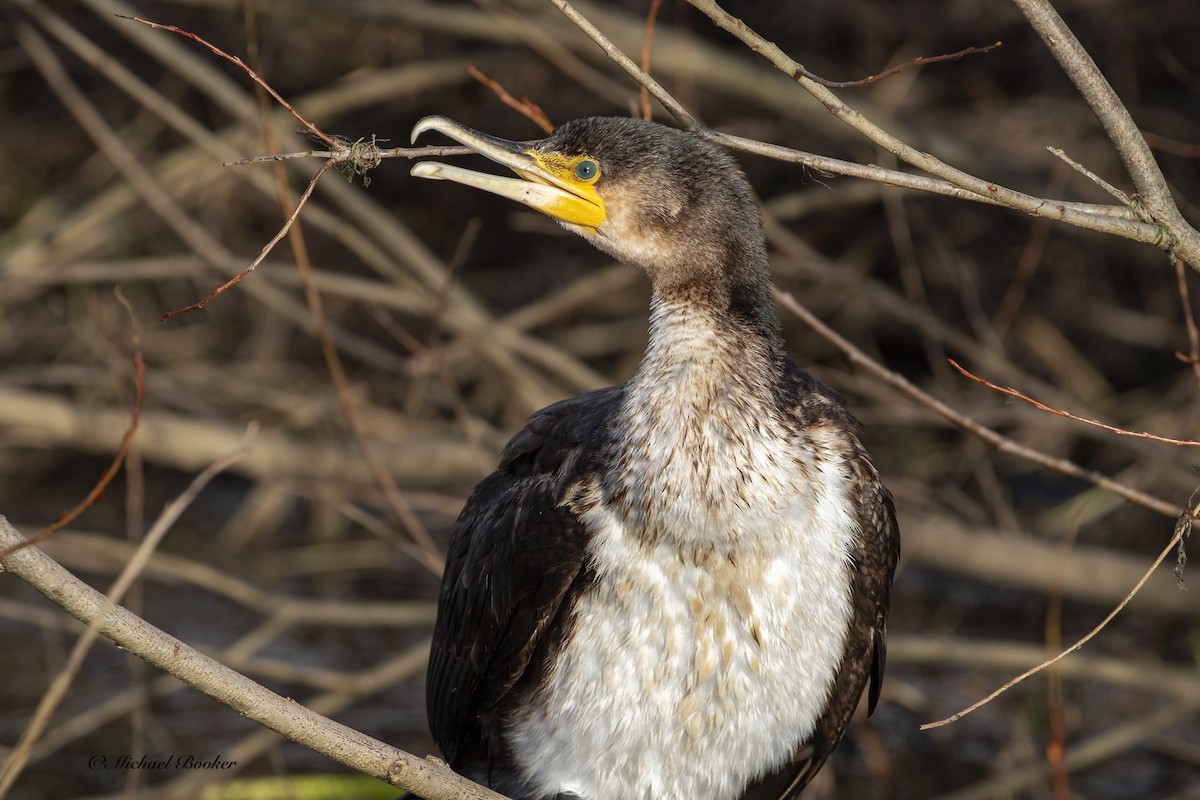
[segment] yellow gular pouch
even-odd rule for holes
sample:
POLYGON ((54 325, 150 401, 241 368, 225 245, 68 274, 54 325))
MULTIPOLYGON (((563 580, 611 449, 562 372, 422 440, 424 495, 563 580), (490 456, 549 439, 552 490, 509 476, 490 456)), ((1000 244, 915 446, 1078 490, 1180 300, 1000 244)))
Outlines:
MULTIPOLYGON (((568 191, 550 198, 539 210, 557 219, 595 231, 606 218, 606 209, 604 201, 594 187, 601 176, 599 162, 588 156, 568 156, 555 152, 540 153, 532 150, 529 154, 540 169, 557 179, 554 184, 568 191)), ((528 180, 544 182, 544 178, 536 172, 520 173, 528 180)))

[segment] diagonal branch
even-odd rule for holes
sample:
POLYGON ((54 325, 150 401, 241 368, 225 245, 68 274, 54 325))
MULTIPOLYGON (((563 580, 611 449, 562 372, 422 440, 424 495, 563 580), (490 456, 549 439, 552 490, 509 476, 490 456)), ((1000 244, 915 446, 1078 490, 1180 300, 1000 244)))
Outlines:
POLYGON ((773 296, 778 305, 794 314, 840 351, 853 363, 867 370, 884 382, 938 414, 957 427, 975 435, 1003 452, 1009 453, 1065 475, 1085 481, 1143 507, 1169 517, 1176 518, 1180 508, 1166 500, 1125 485, 1096 471, 1088 470, 1069 460, 1057 458, 1017 442, 980 423, 925 392, 904 377, 882 365, 828 326, 790 294, 772 286, 773 296))
POLYGON ((146 19, 118 14, 118 17, 143 24, 156 29, 174 33, 197 42, 215 54, 229 61, 239 67, 256 83, 266 91, 302 125, 314 136, 329 146, 331 150, 342 150, 345 146, 334 137, 327 134, 303 116, 240 58, 225 51, 192 32, 180 28, 174 25, 158 23, 146 19))
POLYGON ((1156 220, 1168 228, 1192 254, 1189 259, 1193 267, 1200 268, 1200 263, 1195 257, 1200 244, 1200 234, 1185 221, 1171 196, 1165 179, 1142 133, 1118 95, 1100 71, 1095 62, 1048 0, 1013 0, 1045 43, 1102 125, 1132 179, 1143 202, 1156 220))
POLYGON ((581 14, 566 0, 550 0, 565 16, 599 46, 616 63, 620 66, 662 104, 683 127, 689 130, 697 130, 701 128, 699 120, 657 82, 627 56, 593 24, 581 14))
MULTIPOLYGON (((244 454, 246 441, 252 437, 258 428, 253 424, 239 449, 219 459, 198 475, 181 495, 167 505, 109 590, 93 621, 104 618, 124 597, 130 587, 140 574, 161 540, 209 482, 244 454)), ((6 795, 30 756, 34 744, 44 731, 54 710, 61 702, 80 669, 98 634, 98 625, 89 625, 88 629, 76 641, 63 668, 55 676, 0 772, 0 797, 6 795)), ((0 541, 0 552, 11 554, 25 544, 33 544, 32 539, 7 547, 0 541)), ((60 586, 59 592, 66 591, 60 586)))
MULTIPOLYGON (((1060 60, 1069 62, 1068 70, 1082 94, 1097 112, 1126 163, 1153 219, 1157 230, 1150 238, 1132 237, 1177 254, 1194 267, 1200 270, 1200 234, 1187 223, 1171 198, 1164 179, 1139 130, 1090 58, 1045 0, 1014 0, 1025 11, 1060 60)), ((863 116, 823 85, 809 77, 808 71, 774 44, 717 5, 716 0, 688 0, 717 24, 775 65, 826 107, 830 113, 898 158, 934 176, 981 197, 990 198, 1005 206, 1040 216, 1047 205, 1060 205, 982 180, 909 145, 863 116)), ((1078 226, 1100 230, 1086 221, 1062 219, 1078 226)))
POLYGON ((225 283, 211 291, 205 298, 193 304, 167 312, 160 316, 159 321, 166 321, 176 316, 202 309, 228 289, 239 283, 257 267, 292 228, 320 179, 335 163, 331 160, 325 162, 310 181, 295 208, 275 236, 261 249, 259 254, 250 265, 225 283))
POLYGON ((489 77, 472 64, 468 64, 466 69, 469 75, 490 90, 506 105, 514 109, 533 122, 544 132, 548 134, 554 131, 554 126, 540 106, 525 97, 518 101, 497 81, 489 77))
MULTIPOLYGON (((1035 197, 968 174, 902 142, 841 101, 833 92, 810 77, 804 67, 710 0, 688 0, 695 6, 766 58, 820 100, 834 115, 902 160, 928 173, 919 175, 869 164, 860 164, 714 131, 703 126, 679 101, 628 57, 613 42, 565 0, 549 0, 689 130, 693 130, 726 147, 830 173, 866 179, 893 186, 1010 208, 1032 215, 1164 248, 1172 239, 1159 224, 1141 223, 1129 209, 1118 205, 1085 204, 1035 197)), ((1200 244, 1194 251, 1200 264, 1200 244)))
MULTIPOLYGON (((1184 539, 1191 529, 1188 525, 1178 524, 1170 541, 1132 589, 1106 617, 1088 633, 1073 644, 1053 657, 1029 669, 1010 680, 984 698, 946 718, 920 725, 920 730, 927 730, 951 724, 988 703, 1009 689, 1030 677, 1052 666, 1067 656, 1080 649, 1098 634, 1128 605, 1167 557, 1184 539)), ((1185 514, 1184 519, 1188 519, 1196 512, 1194 508, 1185 514)))
POLYGON ((1025 401, 1039 410, 1099 428, 1120 435, 1146 439, 1162 443, 1184 446, 1200 446, 1200 441, 1167 437, 1140 431, 1132 431, 1108 424, 1095 419, 1084 417, 1050 406, 1038 401, 1014 388, 1000 386, 972 373, 951 358, 947 360, 951 366, 964 376, 1000 393, 1025 401))
MULTIPOLYGON (((246 716, 307 747, 359 771, 415 792, 428 800, 505 800, 502 796, 459 776, 437 759, 421 759, 315 713, 292 700, 279 695, 173 637, 120 606, 114 605, 37 548, 27 548, 3 559, 2 568, 24 580, 62 608, 125 649, 246 716)), ((20 543, 24 537, 0 515, 0 548, 20 543)))
POLYGON ((927 192, 959 199, 1021 210, 1032 216, 1054 220, 1082 228, 1158 246, 1164 240, 1161 226, 1136 221, 1127 209, 1121 206, 1073 203, 1039 198, 989 183, 984 182, 985 192, 981 193, 958 182, 893 170, 874 165, 845 161, 720 132, 704 131, 712 140, 726 147, 783 161, 801 164, 815 170, 871 180, 893 186, 927 192))

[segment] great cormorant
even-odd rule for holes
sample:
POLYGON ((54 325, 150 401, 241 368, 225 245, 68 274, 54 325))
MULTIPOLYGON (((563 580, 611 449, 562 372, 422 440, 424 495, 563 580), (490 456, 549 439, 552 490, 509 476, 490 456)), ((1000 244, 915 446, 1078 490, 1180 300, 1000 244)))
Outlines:
POLYGON ((541 141, 517 143, 479 133, 443 117, 427 117, 412 132, 439 131, 517 173, 513 179, 425 161, 412 167, 415 176, 450 180, 509 197, 549 215, 605 252, 645 273, 652 286, 649 343, 637 370, 625 384, 585 393, 538 411, 507 445, 496 471, 481 482, 467 501, 450 541, 428 671, 427 706, 432 733, 453 769, 516 799, 581 798, 588 800, 725 800, 795 796, 834 749, 869 682, 869 711, 876 705, 885 659, 885 623, 899 543, 893 503, 857 436, 857 423, 838 394, 799 369, 784 353, 770 290, 763 224, 750 185, 732 157, 699 135, 633 119, 591 118, 569 122, 541 141))

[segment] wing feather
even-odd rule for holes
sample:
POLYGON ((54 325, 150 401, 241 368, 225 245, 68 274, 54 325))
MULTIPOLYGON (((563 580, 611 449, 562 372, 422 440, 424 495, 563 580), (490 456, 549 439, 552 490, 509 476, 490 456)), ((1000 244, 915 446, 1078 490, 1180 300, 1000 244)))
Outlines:
POLYGON ((563 628, 568 595, 585 577, 586 531, 570 506, 568 494, 590 468, 590 457, 619 398, 620 386, 564 400, 535 414, 504 450, 498 469, 476 487, 460 514, 449 546, 427 676, 426 701, 431 732, 452 767, 465 774, 489 772, 506 757, 501 732, 504 713, 520 684, 538 679, 550 638, 568 633, 563 628))

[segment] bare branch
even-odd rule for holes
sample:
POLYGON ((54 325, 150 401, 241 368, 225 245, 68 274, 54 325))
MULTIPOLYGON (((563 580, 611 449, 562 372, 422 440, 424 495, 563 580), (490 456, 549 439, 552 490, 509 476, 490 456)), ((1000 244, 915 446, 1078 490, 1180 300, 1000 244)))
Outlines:
MULTIPOLYGON (((1177 525, 1173 537, 1142 577, 1125 597, 1096 627, 1070 647, 1009 681, 981 700, 946 718, 921 725, 920 730, 928 730, 952 723, 990 702, 1004 692, 1033 675, 1051 666, 1081 648, 1109 624, 1128 604, 1168 556, 1182 541, 1186 533, 1185 526, 1177 525)), ((1200 509, 1193 507, 1189 513, 1195 515, 1200 509)))
POLYGON ((925 392, 897 373, 886 368, 828 326, 801 304, 790 294, 773 287, 773 295, 779 305, 795 314, 824 338, 836 347, 852 362, 865 368, 888 384, 940 415, 956 426, 975 435, 1004 452, 1008 452, 1055 471, 1093 484, 1146 508, 1172 518, 1178 516, 1178 506, 1160 498, 1125 485, 1095 471, 1087 470, 1068 460, 1055 458, 1016 442, 981 424, 925 392))
POLYGON ((1075 161, 1067 155, 1063 149, 1051 146, 1046 146, 1048 151, 1069 165, 1075 170, 1089 179, 1115 198, 1123 205, 1138 214, 1144 221, 1148 221, 1133 199, 1121 190, 1113 186, 1080 163, 1075 161))
POLYGON ((1200 269, 1200 233, 1184 219, 1173 199, 1164 177, 1142 133, 1115 91, 1100 71, 1092 58, 1048 0, 1013 0, 1045 43, 1105 129, 1135 185, 1139 196, 1153 219, 1167 230, 1171 241, 1164 241, 1163 249, 1176 250, 1194 269, 1200 269))
MULTIPOLYGON (((196 650, 121 607, 109 604, 105 596, 92 589, 36 548, 29 548, 3 559, 3 568, 24 580, 61 607, 125 649, 214 698, 238 712, 292 740, 359 771, 417 793, 429 800, 504 800, 503 796, 460 777, 438 759, 423 759, 397 749, 311 711, 292 700, 279 695, 196 650)), ((0 515, 0 547, 21 543, 23 537, 0 515)))
POLYGON ((1183 446, 1200 446, 1200 441, 1171 438, 1148 433, 1128 430, 1107 424, 1094 419, 1078 416, 1069 412, 1044 404, 1011 387, 1003 387, 995 384, 968 371, 953 359, 947 359, 948 363, 964 376, 1000 393, 1022 400, 1045 412, 1090 425, 1121 435, 1147 439, 1158 442, 1183 446))
POLYGON ((905 71, 913 67, 949 61, 958 61, 967 56, 988 53, 1002 46, 1002 42, 998 41, 990 45, 981 47, 972 46, 953 53, 929 57, 917 56, 908 62, 888 69, 881 73, 870 75, 862 79, 846 81, 833 81, 817 75, 805 69, 804 74, 809 78, 831 89, 860 88, 868 86, 905 71))
POLYGON ((297 111, 262 78, 239 58, 210 43, 192 32, 167 24, 161 24, 138 17, 130 17, 119 14, 117 16, 158 29, 174 33, 196 41, 217 55, 233 63, 243 70, 253 80, 266 91, 283 107, 291 113, 307 130, 334 150, 341 149, 337 140, 306 119, 297 111))
POLYGON ((255 260, 237 275, 212 291, 209 295, 197 303, 165 313, 160 317, 160 321, 165 321, 179 315, 204 308, 213 300, 228 289, 237 284, 258 266, 290 230, 313 191, 320 178, 334 165, 335 161, 326 161, 310 181, 296 208, 273 238, 264 246, 255 260))
POLYGON ((550 2, 597 44, 616 63, 621 67, 653 96, 660 101, 683 127, 689 130, 698 130, 701 126, 700 122, 676 100, 655 80, 630 59, 588 20, 582 15, 566 0, 550 0, 550 2))
POLYGON ((542 108, 525 97, 518 101, 498 82, 490 78, 473 65, 467 65, 467 71, 472 77, 495 93, 502 102, 528 118, 546 133, 552 132, 554 127, 542 108))

